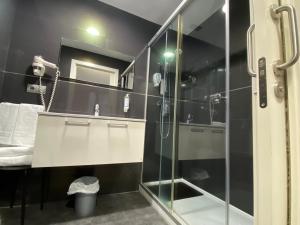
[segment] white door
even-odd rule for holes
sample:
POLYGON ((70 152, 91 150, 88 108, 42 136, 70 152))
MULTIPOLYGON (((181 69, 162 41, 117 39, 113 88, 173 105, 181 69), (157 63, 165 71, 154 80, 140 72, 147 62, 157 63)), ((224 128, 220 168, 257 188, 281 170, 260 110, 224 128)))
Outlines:
POLYGON ((300 225, 300 137, 300 76, 300 63, 297 59, 297 54, 299 54, 299 47, 295 46, 299 43, 300 5, 300 0, 282 0, 280 5, 286 5, 293 8, 297 20, 295 24, 295 33, 291 33, 292 27, 289 25, 293 24, 293 17, 288 17, 286 12, 284 16, 282 25, 284 36, 284 48, 282 48, 285 54, 285 61, 288 61, 296 57, 294 65, 289 67, 286 72, 287 99, 288 123, 289 150, 290 154, 289 163, 289 173, 290 175, 289 190, 290 225, 300 225))
POLYGON ((255 225, 285 225, 289 224, 296 225, 300 224, 300 176, 299 166, 300 160, 300 141, 299 137, 300 133, 300 65, 298 61, 298 48, 297 26, 295 16, 300 10, 300 0, 250 0, 252 5, 251 12, 252 16, 251 20, 254 25, 248 34, 248 39, 250 44, 248 51, 250 71, 254 70, 256 77, 252 79, 253 89, 253 127, 254 138, 253 142, 254 150, 254 208, 255 225))
POLYGON ((297 1, 298 9, 300 9, 299 0, 295 0, 294 2, 285 2, 277 0, 250 0, 251 6, 251 20, 254 25, 248 34, 248 38, 250 45, 248 48, 248 54, 249 58, 248 65, 257 76, 252 79, 253 91, 252 95, 253 113, 253 123, 254 171, 254 211, 255 225, 276 225, 299 224, 299 209, 297 205, 298 201, 291 201, 291 195, 296 199, 296 194, 299 189, 299 168, 296 166, 300 163, 298 151, 299 147, 299 126, 300 113, 299 95, 300 79, 295 75, 300 73, 300 67, 292 64, 296 60, 298 56, 293 56, 296 49, 292 44, 298 44, 290 38, 296 34, 290 35, 291 31, 295 29, 293 8, 286 3, 293 4, 297 1), (289 179, 290 171, 290 165, 293 165, 292 174, 292 187, 289 179), (293 223, 291 223, 291 211, 292 213, 293 223), (291 148, 292 157, 288 152, 291 148), (286 73, 285 67, 289 68, 286 73), (287 62, 291 62, 289 66, 287 62))

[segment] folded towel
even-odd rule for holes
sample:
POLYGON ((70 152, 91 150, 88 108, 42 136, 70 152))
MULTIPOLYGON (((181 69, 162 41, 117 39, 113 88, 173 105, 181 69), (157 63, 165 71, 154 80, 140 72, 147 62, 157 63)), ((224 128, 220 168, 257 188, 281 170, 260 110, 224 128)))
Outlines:
POLYGON ((31 165, 32 163, 32 155, 20 155, 22 156, 8 157, 0 157, 0 165, 1 167, 10 166, 18 166, 31 165))
POLYGON ((13 135, 11 144, 15 145, 28 146, 32 146, 34 145, 36 129, 37 124, 38 112, 42 112, 44 109, 44 107, 40 105, 24 104, 20 104, 19 111, 17 116, 16 123, 13 135))
POLYGON ((0 147, 0 158, 3 157, 14 157, 19 156, 32 155, 33 153, 33 147, 27 146, 16 146, 14 147, 9 146, 5 147, 0 147))
POLYGON ((17 117, 20 104, 15 104, 9 103, 3 102, 5 103, 0 103, 0 143, 5 144, 11 144, 12 142, 13 133, 15 128, 17 117))

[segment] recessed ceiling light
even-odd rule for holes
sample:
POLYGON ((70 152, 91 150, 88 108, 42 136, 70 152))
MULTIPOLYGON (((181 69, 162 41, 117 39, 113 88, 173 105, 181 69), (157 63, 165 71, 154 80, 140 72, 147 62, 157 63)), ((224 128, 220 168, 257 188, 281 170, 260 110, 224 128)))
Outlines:
POLYGON ((94 27, 88 27, 86 30, 90 35, 95 36, 99 36, 100 34, 98 30, 94 27))
POLYGON ((167 52, 164 52, 163 56, 165 57, 163 58, 170 59, 168 58, 172 58, 176 55, 174 53, 170 51, 165 51, 167 52))

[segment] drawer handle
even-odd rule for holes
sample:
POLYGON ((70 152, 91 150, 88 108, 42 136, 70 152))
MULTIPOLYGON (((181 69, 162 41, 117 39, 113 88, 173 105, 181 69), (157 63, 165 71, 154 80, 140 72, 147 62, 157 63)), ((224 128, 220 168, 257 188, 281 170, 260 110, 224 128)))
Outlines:
POLYGON ((126 124, 118 124, 112 123, 114 124, 109 123, 106 125, 110 128, 128 128, 128 125, 126 124))
POLYGON ((88 121, 89 122, 75 121, 65 121, 65 125, 74 126, 90 126, 90 122, 88 121))
POLYGON ((204 131, 204 129, 195 128, 191 128, 191 132, 198 132, 203 133, 204 131))
POLYGON ((222 130, 212 130, 211 133, 224 133, 224 131, 222 130))

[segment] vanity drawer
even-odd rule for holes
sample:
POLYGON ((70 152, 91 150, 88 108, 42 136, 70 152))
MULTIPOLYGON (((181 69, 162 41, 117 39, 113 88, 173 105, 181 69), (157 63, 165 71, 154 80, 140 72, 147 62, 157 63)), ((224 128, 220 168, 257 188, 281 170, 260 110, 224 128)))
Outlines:
POLYGON ((145 122, 140 122, 121 120, 115 120, 83 118, 48 116, 40 115, 38 119, 38 124, 35 144, 33 156, 33 167, 44 167, 67 166, 87 165, 108 164, 124 163, 143 162, 145 122))

